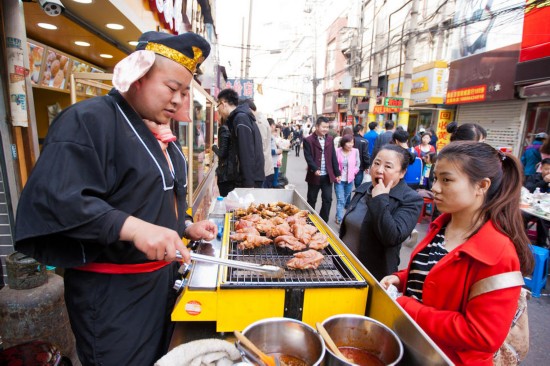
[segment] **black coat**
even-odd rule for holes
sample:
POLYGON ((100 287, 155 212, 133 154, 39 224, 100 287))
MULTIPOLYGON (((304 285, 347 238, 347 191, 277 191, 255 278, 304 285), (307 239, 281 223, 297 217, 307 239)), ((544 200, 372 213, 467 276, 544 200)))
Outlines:
POLYGON ((265 181, 263 148, 261 135, 252 111, 247 104, 237 106, 228 117, 227 125, 232 134, 232 142, 237 153, 239 164, 239 175, 236 183, 238 187, 254 187, 256 182, 261 182, 265 181))
POLYGON ((408 238, 416 224, 423 205, 423 200, 417 192, 408 187, 403 179, 387 194, 382 194, 373 198, 371 194, 372 188, 371 182, 364 183, 357 188, 342 222, 340 230, 340 238, 344 237, 346 230, 346 215, 357 208, 359 200, 365 200, 367 208, 360 232, 361 243, 359 249, 358 258, 376 279, 380 280, 385 276, 397 271, 400 261, 399 254, 402 242, 408 238))
POLYGON ((525 182, 524 186, 532 193, 534 192, 536 188, 540 189, 541 193, 546 193, 550 192, 549 185, 549 183, 545 182, 543 178, 541 173, 537 173, 528 177, 526 181, 525 182))
POLYGON ((361 162, 360 166, 360 170, 364 170, 368 168, 370 166, 369 143, 364 137, 358 134, 354 134, 354 146, 359 152, 361 162))
POLYGON ((226 125, 220 125, 218 132, 218 141, 219 147, 215 145, 213 146, 213 150, 219 159, 218 165, 216 172, 218 182, 234 182, 238 176, 238 160, 235 148, 232 143, 231 133, 226 125))

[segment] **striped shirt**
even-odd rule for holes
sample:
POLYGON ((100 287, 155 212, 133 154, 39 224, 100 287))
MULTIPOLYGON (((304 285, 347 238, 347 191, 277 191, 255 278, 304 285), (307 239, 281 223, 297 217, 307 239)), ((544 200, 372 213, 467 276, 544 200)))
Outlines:
POLYGON ((410 266, 410 268, 405 295, 412 297, 422 302, 423 285, 427 275, 434 265, 442 259, 448 252, 445 248, 445 227, 443 227, 430 243, 426 247, 416 254, 410 266))
POLYGON ((326 168, 325 155, 324 148, 325 150, 325 137, 318 137, 318 140, 320 144, 322 150, 321 154, 321 158, 320 175, 323 176, 327 174, 326 168))

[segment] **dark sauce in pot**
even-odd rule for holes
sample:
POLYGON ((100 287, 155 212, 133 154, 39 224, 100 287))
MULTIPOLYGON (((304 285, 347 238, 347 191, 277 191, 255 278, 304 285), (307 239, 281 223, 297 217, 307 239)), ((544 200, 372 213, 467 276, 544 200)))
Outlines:
POLYGON ((338 348, 344 356, 350 360, 355 364, 362 366, 383 366, 385 365, 377 356, 372 353, 365 350, 353 347, 338 347, 338 348))

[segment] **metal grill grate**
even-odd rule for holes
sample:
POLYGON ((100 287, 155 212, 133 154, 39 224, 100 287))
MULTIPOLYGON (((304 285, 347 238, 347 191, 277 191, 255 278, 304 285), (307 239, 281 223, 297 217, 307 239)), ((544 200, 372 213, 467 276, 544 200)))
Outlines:
MULTIPOLYGON (((238 242, 230 240, 229 246, 228 259, 236 260, 254 263, 275 265, 285 269, 284 278, 273 278, 265 276, 256 272, 232 268, 228 268, 226 277, 220 285, 222 288, 253 287, 346 287, 367 287, 366 281, 357 274, 353 273, 344 261, 342 256, 335 251, 330 244, 321 252, 325 257, 317 269, 291 270, 286 268, 286 264, 293 256, 294 251, 271 244, 252 249, 242 250, 237 248, 238 242)), ((234 223, 232 219, 230 228, 234 229, 234 223)))

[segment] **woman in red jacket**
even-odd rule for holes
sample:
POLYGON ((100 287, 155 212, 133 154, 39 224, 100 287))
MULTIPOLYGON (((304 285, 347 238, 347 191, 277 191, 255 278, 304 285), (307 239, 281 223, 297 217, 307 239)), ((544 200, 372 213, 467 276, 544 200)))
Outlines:
POLYGON ((484 143, 462 141, 451 143, 440 152, 435 167, 435 178, 432 190, 436 206, 443 214, 434 221, 424 239, 413 252, 408 268, 382 279, 381 284, 386 288, 393 283, 404 295, 396 300, 403 308, 451 359, 456 365, 492 365, 493 355, 503 343, 507 335, 516 310, 520 291, 520 286, 488 292, 468 300, 471 285, 482 279, 502 273, 521 270, 525 274, 532 272, 533 263, 519 208, 522 174, 519 161, 511 155, 506 155, 484 143))

